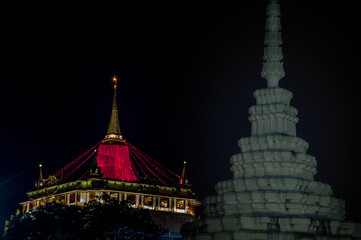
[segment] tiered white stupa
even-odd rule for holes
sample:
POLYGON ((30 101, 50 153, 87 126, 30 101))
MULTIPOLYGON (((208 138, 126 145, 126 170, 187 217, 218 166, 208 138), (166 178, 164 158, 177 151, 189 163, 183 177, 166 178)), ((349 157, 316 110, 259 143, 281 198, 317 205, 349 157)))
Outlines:
POLYGON ((280 15, 280 7, 276 0, 270 0, 267 9, 264 62, 261 76, 267 80, 268 88, 255 90, 254 95, 257 104, 249 109, 251 126, 251 137, 240 139, 238 143, 241 149, 241 153, 233 155, 231 159, 231 170, 233 174, 233 179, 215 184, 216 195, 208 197, 204 200, 204 218, 184 226, 183 230, 184 240, 264 240, 271 239, 284 240, 307 239, 361 239, 361 233, 360 224, 345 221, 345 202, 332 196, 332 188, 328 185, 314 180, 317 164, 315 158, 307 154, 308 142, 296 136, 297 110, 289 104, 293 94, 289 91, 278 86, 279 80, 284 77, 282 47, 280 15))

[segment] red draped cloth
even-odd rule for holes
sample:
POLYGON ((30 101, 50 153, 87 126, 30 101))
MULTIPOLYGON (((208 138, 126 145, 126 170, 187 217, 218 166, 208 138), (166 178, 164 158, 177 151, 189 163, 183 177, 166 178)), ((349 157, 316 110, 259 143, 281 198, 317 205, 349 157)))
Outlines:
POLYGON ((102 145, 98 148, 97 163, 101 169, 101 173, 103 173, 103 178, 107 178, 112 179, 126 181, 133 181, 137 180, 130 157, 129 156, 129 151, 128 146, 124 145, 102 145))

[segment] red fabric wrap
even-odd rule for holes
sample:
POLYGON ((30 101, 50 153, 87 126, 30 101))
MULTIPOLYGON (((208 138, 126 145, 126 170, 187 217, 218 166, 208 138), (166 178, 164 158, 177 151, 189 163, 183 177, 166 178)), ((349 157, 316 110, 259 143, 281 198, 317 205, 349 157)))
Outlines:
POLYGON ((107 178, 112 179, 126 181, 133 181, 138 180, 136 176, 133 169, 131 160, 129 156, 129 151, 128 146, 124 145, 101 145, 98 149, 97 161, 98 165, 101 169, 101 173, 103 173, 103 178, 107 178))

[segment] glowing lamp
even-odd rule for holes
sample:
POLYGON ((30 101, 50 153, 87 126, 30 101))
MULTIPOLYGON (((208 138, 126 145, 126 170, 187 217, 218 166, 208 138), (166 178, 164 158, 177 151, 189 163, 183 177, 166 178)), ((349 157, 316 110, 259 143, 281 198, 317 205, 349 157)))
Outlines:
POLYGON ((114 75, 113 79, 114 85, 114 89, 118 88, 117 87, 117 79, 115 75, 114 75))

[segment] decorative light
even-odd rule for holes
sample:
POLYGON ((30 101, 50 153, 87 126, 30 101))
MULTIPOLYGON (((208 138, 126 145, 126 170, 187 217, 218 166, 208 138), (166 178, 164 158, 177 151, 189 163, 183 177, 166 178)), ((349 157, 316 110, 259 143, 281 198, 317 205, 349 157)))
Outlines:
POLYGON ((105 137, 107 138, 111 138, 122 139, 122 135, 113 134, 109 134, 105 137))
POLYGON ((117 79, 115 75, 113 76, 114 88, 115 90, 117 87, 117 79))

